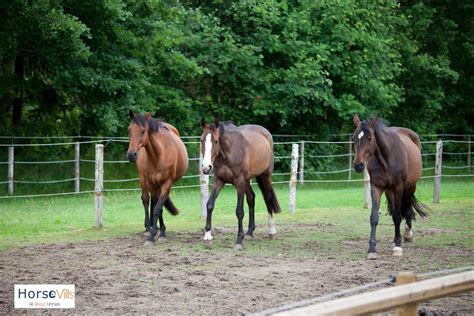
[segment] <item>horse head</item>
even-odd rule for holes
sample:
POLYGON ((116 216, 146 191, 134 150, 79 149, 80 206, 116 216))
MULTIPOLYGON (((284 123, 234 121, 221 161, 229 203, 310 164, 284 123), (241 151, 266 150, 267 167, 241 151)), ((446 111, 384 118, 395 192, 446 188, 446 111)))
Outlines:
POLYGON ((374 129, 374 127, 378 120, 378 116, 376 116, 369 121, 361 121, 356 113, 353 117, 353 121, 356 128, 353 135, 353 141, 355 150, 354 165, 354 169, 358 172, 362 172, 366 163, 371 155, 375 153, 377 147, 374 129))
POLYGON ((130 162, 133 162, 137 160, 138 151, 142 148, 146 146, 148 142, 149 123, 152 115, 148 112, 144 115, 135 113, 131 110, 129 110, 129 115, 132 120, 128 128, 129 146, 127 153, 127 156, 130 162))
POLYGON ((201 167, 204 174, 209 174, 213 168, 213 166, 215 159, 219 154, 220 150, 220 144, 219 140, 221 136, 222 124, 216 119, 214 119, 214 123, 209 125, 208 125, 203 117, 201 120, 201 126, 203 130, 201 137, 200 143, 200 147, 201 153, 203 157, 201 167))

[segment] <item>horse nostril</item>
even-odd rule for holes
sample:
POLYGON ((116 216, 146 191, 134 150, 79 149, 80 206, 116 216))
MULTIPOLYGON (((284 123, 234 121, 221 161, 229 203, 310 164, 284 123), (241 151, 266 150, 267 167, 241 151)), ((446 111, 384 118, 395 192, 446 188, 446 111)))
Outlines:
POLYGON ((354 169, 358 172, 359 172, 363 171, 364 167, 364 163, 354 163, 354 169))
POLYGON ((135 162, 137 158, 137 152, 135 151, 133 152, 129 152, 128 154, 128 158, 130 162, 135 162))

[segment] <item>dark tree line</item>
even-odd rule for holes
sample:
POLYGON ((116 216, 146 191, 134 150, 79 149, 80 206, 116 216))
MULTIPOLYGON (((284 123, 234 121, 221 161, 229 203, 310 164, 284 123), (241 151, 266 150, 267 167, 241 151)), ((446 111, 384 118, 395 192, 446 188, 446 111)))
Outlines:
POLYGON ((408 126, 421 133, 451 132, 456 133, 472 133, 474 120, 473 5, 470 1, 389 1, 231 0, 181 1, 12 0, 0 2, 0 135, 126 135, 129 109, 153 112, 175 125, 185 134, 199 134, 199 118, 215 116, 240 123, 259 123, 276 133, 327 135, 351 130, 351 115, 356 112, 363 116, 379 113, 393 124, 408 126))

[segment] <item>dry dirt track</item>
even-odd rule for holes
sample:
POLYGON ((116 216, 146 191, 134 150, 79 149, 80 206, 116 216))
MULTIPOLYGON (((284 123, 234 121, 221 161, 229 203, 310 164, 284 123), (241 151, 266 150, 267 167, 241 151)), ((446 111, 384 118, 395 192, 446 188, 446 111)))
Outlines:
MULTIPOLYGON (((389 243, 379 243, 380 260, 368 261, 363 258, 351 259, 339 259, 331 253, 321 253, 314 257, 310 255, 318 250, 310 241, 300 246, 309 254, 308 258, 292 258, 283 253, 275 255, 251 254, 245 251, 234 251, 231 247, 231 238, 228 249, 217 245, 215 249, 206 249, 201 244, 201 232, 194 233, 170 233, 168 242, 157 245, 153 248, 143 248, 143 234, 138 234, 124 238, 68 244, 30 246, 0 253, 0 314, 22 313, 26 310, 13 310, 13 285, 24 283, 72 283, 76 285, 76 308, 73 313, 145 313, 150 312, 169 315, 196 314, 242 314, 254 312, 288 303, 321 295, 383 279, 398 271, 420 267, 418 271, 429 271, 426 261, 435 260, 437 264, 449 264, 459 255, 466 255, 466 250, 454 247, 449 253, 424 253, 423 260, 417 261, 416 252, 427 249, 417 249, 415 243, 406 248, 405 259, 389 256, 389 243)), ((422 304, 424 308, 446 314, 454 312, 460 315, 473 313, 474 294, 470 293, 422 304)), ((366 239, 362 239, 342 244, 340 251, 366 248, 366 239)), ((263 239, 263 231, 261 227, 257 239, 248 243, 270 242, 263 239)), ((226 229, 215 233, 216 238, 234 234, 226 229)), ((51 310, 29 310, 36 312, 52 313, 51 310)), ((474 258, 473 253, 467 253, 469 257, 474 258)))

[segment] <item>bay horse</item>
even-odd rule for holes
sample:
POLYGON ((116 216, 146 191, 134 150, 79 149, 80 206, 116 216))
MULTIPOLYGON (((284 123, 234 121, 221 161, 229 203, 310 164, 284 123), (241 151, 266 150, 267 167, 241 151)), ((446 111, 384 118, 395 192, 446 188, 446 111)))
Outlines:
POLYGON ((216 118, 213 124, 208 125, 205 120, 201 118, 201 126, 203 130, 200 149, 203 157, 201 167, 204 174, 208 174, 214 169, 213 189, 207 203, 207 216, 205 228, 204 242, 208 245, 212 243, 211 225, 214 206, 220 191, 226 182, 231 184, 237 189, 237 199, 236 216, 238 220, 238 231, 237 238, 234 248, 238 249, 242 248, 243 240, 245 236, 252 239, 255 228, 254 208, 255 204, 255 195, 250 184, 251 179, 256 178, 259 187, 262 192, 268 213, 269 237, 276 240, 277 233, 272 213, 280 213, 281 209, 272 185, 272 174, 274 166, 274 149, 272 135, 264 127, 257 125, 243 125, 238 127, 228 122, 219 122, 216 118), (249 212, 249 221, 248 230, 244 236, 243 225, 244 209, 243 211, 244 195, 246 196, 249 212))
POLYGON ((379 218, 380 199, 384 191, 387 199, 389 212, 392 217, 395 228, 394 246, 392 250, 392 256, 402 256, 400 225, 403 217, 406 222, 404 236, 404 241, 409 242, 413 240, 412 222, 415 218, 415 211, 422 217, 427 216, 427 206, 417 200, 415 196, 416 184, 422 173, 421 144, 418 135, 410 129, 399 127, 388 127, 377 116, 368 121, 361 121, 356 113, 353 117, 353 122, 356 127, 353 136, 355 150, 354 167, 357 172, 363 172, 365 165, 370 176, 372 207, 370 219, 371 229, 367 259, 376 259, 376 229, 379 218))
POLYGON ((140 184, 142 192, 141 197, 145 213, 145 229, 149 234, 145 245, 153 245, 158 228, 157 220, 161 226, 159 226, 160 232, 158 240, 166 240, 166 228, 163 219, 163 206, 173 215, 180 213, 171 200, 169 196, 172 185, 184 175, 188 167, 188 156, 186 148, 180 137, 178 130, 173 126, 165 122, 151 117, 151 113, 141 114, 137 114, 130 110, 129 115, 132 120, 128 128, 129 144, 127 155, 130 162, 136 162, 140 180, 140 184), (148 214, 148 209, 150 205, 150 194, 151 196, 151 206, 148 214))

